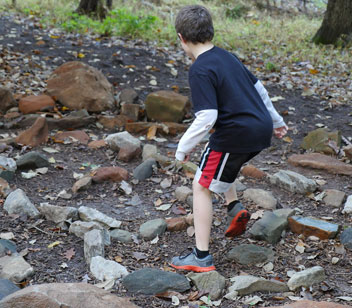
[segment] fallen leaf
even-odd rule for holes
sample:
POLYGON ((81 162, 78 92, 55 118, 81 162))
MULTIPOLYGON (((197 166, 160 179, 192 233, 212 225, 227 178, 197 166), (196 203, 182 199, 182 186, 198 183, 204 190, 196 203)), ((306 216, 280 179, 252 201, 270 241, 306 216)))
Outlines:
POLYGON ((156 135, 157 130, 157 126, 156 125, 152 125, 148 130, 147 135, 147 140, 152 140, 156 135))
POLYGON ((291 137, 287 136, 283 138, 282 139, 282 140, 288 143, 292 143, 293 141, 293 139, 291 137))
POLYGON ((52 248, 56 246, 57 246, 63 242, 60 241, 56 241, 52 243, 47 246, 48 248, 52 248))
POLYGON ((295 250, 299 252, 300 253, 304 253, 305 249, 305 247, 304 243, 300 241, 300 243, 299 241, 295 248, 295 250))
POLYGON ((162 200, 160 198, 154 202, 154 206, 156 206, 156 207, 161 205, 162 204, 162 200))
POLYGON ((187 211, 180 205, 176 206, 175 204, 172 208, 172 212, 177 215, 186 215, 187 213, 187 211))
POLYGON ((272 102, 276 102, 280 100, 285 100, 285 98, 281 96, 276 96, 272 98, 271 99, 272 102))
POLYGON ((68 250, 64 253, 64 257, 68 260, 70 260, 75 256, 75 252, 74 248, 72 248, 68 250))
POLYGON ((122 257, 120 256, 115 256, 114 259, 116 262, 121 263, 122 261, 122 257))
POLYGON ((156 207, 156 210, 162 211, 166 211, 170 209, 172 205, 173 204, 164 204, 158 207, 156 207))
POLYGON ((256 220, 262 217, 264 213, 264 210, 259 210, 254 213, 252 214, 251 215, 250 219, 256 220))
POLYGON ((158 234, 152 241, 151 239, 151 244, 157 244, 159 240, 158 234))
POLYGON ((189 237, 193 237, 195 233, 195 230, 193 226, 189 226, 187 229, 187 233, 189 237))

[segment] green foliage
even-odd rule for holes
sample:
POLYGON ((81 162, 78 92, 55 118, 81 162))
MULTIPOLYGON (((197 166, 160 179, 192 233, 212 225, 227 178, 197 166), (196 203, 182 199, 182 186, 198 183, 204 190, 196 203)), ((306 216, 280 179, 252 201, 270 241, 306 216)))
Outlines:
POLYGON ((250 8, 242 4, 238 4, 231 8, 226 8, 225 14, 227 18, 233 19, 237 19, 242 17, 246 15, 249 12, 250 8))
POLYGON ((269 62, 266 63, 265 67, 267 70, 272 72, 277 71, 277 68, 275 64, 269 61, 269 62))

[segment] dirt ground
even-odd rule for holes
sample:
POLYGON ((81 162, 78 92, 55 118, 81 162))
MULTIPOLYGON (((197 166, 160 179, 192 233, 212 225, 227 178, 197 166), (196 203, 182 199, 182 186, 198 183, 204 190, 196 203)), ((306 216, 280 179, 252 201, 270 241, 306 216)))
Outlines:
MULTIPOLYGON (((178 87, 181 94, 188 95, 187 74, 188 63, 184 61, 180 48, 157 48, 138 41, 131 42, 106 38, 98 40, 76 35, 61 35, 53 40, 51 32, 40 28, 36 22, 31 19, 15 23, 12 17, 0 16, 0 55, 15 54, 13 61, 7 64, 12 68, 1 75, 0 83, 6 84, 11 75, 18 73, 25 79, 25 73, 29 73, 29 78, 45 71, 51 71, 64 62, 78 60, 74 53, 84 53, 85 57, 80 60, 100 69, 115 87, 116 93, 129 86, 137 90, 141 103, 150 92, 178 87), (149 85, 150 71, 146 70, 147 64, 158 69, 152 72, 158 82, 157 86, 149 85), (173 60, 179 76, 172 76, 166 62, 173 60), (22 58, 31 58, 29 65, 22 65, 22 58), (45 42, 41 45, 36 44, 40 40, 45 42)), ((79 192, 69 200, 59 199, 52 201, 44 199, 48 195, 55 196, 64 189, 69 190, 74 183, 73 172, 81 172, 82 163, 109 166, 113 164, 126 168, 131 174, 136 166, 141 163, 141 158, 127 164, 119 161, 105 149, 93 150, 84 145, 72 144, 56 144, 49 140, 48 146, 58 149, 58 153, 48 155, 39 146, 36 150, 48 156, 53 156, 57 163, 49 168, 49 173, 27 180, 22 178, 18 171, 11 186, 23 189, 34 204, 46 202, 57 205, 78 207, 82 205, 93 207, 123 222, 121 228, 137 234, 140 225, 151 218, 178 216, 171 211, 163 212, 155 210, 154 202, 159 198, 165 203, 174 198, 173 193, 176 187, 183 185, 191 186, 191 181, 183 172, 173 173, 159 169, 153 178, 136 184, 131 183, 134 193, 126 196, 118 186, 107 182, 93 185, 86 191, 79 192), (163 190, 158 182, 165 178, 172 178, 172 187, 163 190), (135 194, 142 202, 138 205, 126 205, 135 194)), ((228 279, 243 272, 258 276, 288 281, 287 271, 320 265, 326 270, 327 280, 305 292, 296 291, 295 296, 338 302, 337 296, 350 296, 352 292, 352 251, 339 255, 336 249, 339 239, 314 242, 305 240, 306 249, 303 255, 294 249, 299 239, 295 233, 287 232, 282 241, 274 246, 259 241, 255 244, 273 248, 276 253, 273 272, 267 274, 262 267, 239 265, 222 257, 235 245, 253 242, 247 233, 233 240, 226 239, 223 234, 226 213, 222 196, 214 196, 214 218, 221 224, 213 227, 211 249, 218 272, 228 279), (331 263, 332 256, 340 259, 336 266, 331 263)), ((270 174, 282 169, 294 170, 310 178, 324 179, 327 183, 320 187, 321 191, 328 188, 342 190, 348 195, 352 195, 352 182, 350 177, 329 174, 324 172, 293 167, 287 164, 286 160, 289 155, 302 152, 300 144, 307 133, 316 128, 318 123, 323 123, 331 130, 339 129, 344 137, 352 137, 351 116, 351 106, 343 105, 331 109, 327 103, 315 97, 302 97, 298 91, 283 92, 279 87, 272 87, 268 89, 271 96, 281 96, 286 98, 274 104, 290 128, 291 143, 273 138, 272 146, 250 162, 270 174)), ((8 216, 0 205, 0 232, 14 232, 18 251, 28 249, 25 259, 36 269, 34 276, 22 285, 55 282, 96 282, 90 274, 83 255, 83 241, 66 231, 58 229, 53 223, 43 221, 33 227, 36 221, 23 216, 8 216), (65 252, 72 248, 76 251, 71 261, 64 257, 65 252), (46 247, 55 240, 63 243, 50 250, 46 247), (67 268, 62 267, 63 262, 67 264, 67 268)), ((118 259, 130 272, 146 267, 150 267, 171 270, 168 264, 171 257, 194 245, 194 240, 184 232, 163 233, 156 245, 140 239, 128 244, 114 242, 106 248, 106 259, 118 259), (146 255, 145 259, 137 260, 132 252, 140 252, 146 255)), ((279 202, 279 207, 300 208, 305 215, 318 218, 331 217, 331 221, 346 227, 352 227, 352 218, 342 214, 340 209, 333 211, 325 205, 304 196, 287 192, 270 185, 267 181, 242 178, 242 182, 249 188, 261 188, 272 191, 279 202)), ((151 296, 130 294, 118 282, 113 291, 120 296, 127 296, 140 307, 171 307, 170 301, 151 296)), ((287 298, 269 294, 258 294, 263 300, 257 307, 279 306, 291 301, 287 298)), ((161 152, 172 157, 179 137, 167 137, 167 142, 143 141, 157 145, 161 152)), ((101 138, 114 132, 91 125, 83 129, 101 138)), ((220 307, 248 307, 240 301, 223 300, 220 307)), ((26 82, 13 83, 14 94, 24 93, 26 82)), ((7 155, 13 157, 26 152, 14 147, 7 155)), ((192 161, 197 162, 203 145, 199 145, 193 155, 192 161)), ((17 129, 0 129, 0 134, 19 133, 17 129)), ((187 307, 200 307, 196 302, 180 301, 187 307)), ((251 212, 257 211, 256 205, 244 202, 251 212)), ((190 207, 186 204, 176 203, 190 212, 190 207)), ((33 93, 39 93, 41 89, 30 88, 33 93)), ((250 220, 249 227, 255 222, 250 220)))

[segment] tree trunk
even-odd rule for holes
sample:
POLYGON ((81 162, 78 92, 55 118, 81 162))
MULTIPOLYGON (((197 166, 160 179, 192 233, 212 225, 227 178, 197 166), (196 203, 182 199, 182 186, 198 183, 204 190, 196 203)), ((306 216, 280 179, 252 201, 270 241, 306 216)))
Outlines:
POLYGON ((313 38, 313 42, 317 43, 328 44, 336 44, 341 37, 344 41, 351 40, 352 28, 352 0, 329 0, 322 25, 313 38))
MULTIPOLYGON (((104 5, 103 0, 80 0, 79 7, 77 8, 77 12, 81 14, 89 15, 93 16, 98 17, 103 20, 106 16, 107 9, 104 5)), ((106 5, 110 10, 112 7, 112 0, 106 0, 106 5)))

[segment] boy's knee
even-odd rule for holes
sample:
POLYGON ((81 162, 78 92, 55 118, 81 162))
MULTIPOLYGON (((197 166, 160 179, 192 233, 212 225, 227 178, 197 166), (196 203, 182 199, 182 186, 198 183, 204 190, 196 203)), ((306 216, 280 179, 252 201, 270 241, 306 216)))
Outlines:
POLYGON ((209 190, 210 189, 206 188, 200 184, 199 183, 198 181, 194 179, 192 185, 193 187, 193 191, 194 193, 198 192, 202 193, 200 192, 209 192, 209 190))

